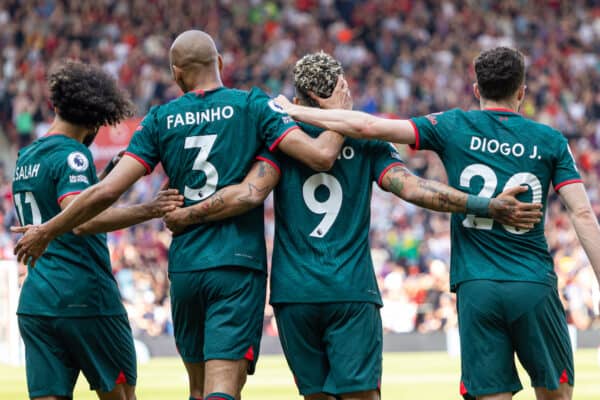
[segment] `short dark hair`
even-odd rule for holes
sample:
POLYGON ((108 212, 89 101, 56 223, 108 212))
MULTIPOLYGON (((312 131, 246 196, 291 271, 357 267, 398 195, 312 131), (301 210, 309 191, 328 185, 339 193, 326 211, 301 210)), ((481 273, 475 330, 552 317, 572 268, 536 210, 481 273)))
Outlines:
POLYGON ((491 100, 504 100, 510 98, 519 88, 524 83, 525 75, 525 67, 524 56, 517 50, 506 47, 498 47, 484 51, 474 60, 474 65, 479 92, 483 98, 491 100))
POLYGON ((318 96, 323 98, 327 98, 331 96, 336 85, 339 76, 343 74, 343 69, 340 62, 327 53, 321 51, 306 55, 296 62, 293 71, 293 81, 296 91, 296 95, 302 103, 314 107, 319 107, 318 103, 309 96, 309 92, 312 92, 318 96))
POLYGON ((126 118, 132 116, 135 109, 127 94, 118 88, 115 80, 99 67, 89 65, 74 61, 70 61, 54 69, 49 76, 50 99, 60 118, 70 123, 88 128, 98 128, 104 125, 114 125, 126 118))

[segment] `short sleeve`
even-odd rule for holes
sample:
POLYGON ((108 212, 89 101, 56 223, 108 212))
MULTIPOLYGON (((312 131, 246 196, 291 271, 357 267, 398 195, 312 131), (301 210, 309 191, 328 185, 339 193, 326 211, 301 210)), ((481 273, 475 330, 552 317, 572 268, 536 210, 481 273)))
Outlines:
POLYGON ((263 161, 268 163, 274 168, 281 174, 281 163, 277 156, 266 148, 261 151, 260 151, 256 157, 257 162, 258 161, 263 161))
POLYGON ((402 166, 404 163, 400 155, 394 146, 390 143, 379 141, 373 141, 371 152, 370 151, 372 166, 372 180, 377 182, 380 187, 383 179, 383 178, 388 171, 395 166, 402 166))
POLYGON ((149 112, 137 128, 133 135, 125 154, 135 159, 143 165, 149 175, 160 161, 160 157, 158 137, 158 124, 156 118, 156 107, 149 112))
POLYGON ((553 172, 552 181, 555 191, 558 191, 562 187, 572 183, 581 183, 582 181, 581 177, 577 169, 575 161, 573 157, 567 141, 564 137, 561 137, 560 143, 559 145, 555 167, 553 172))
POLYGON ((257 88, 253 88, 249 94, 248 98, 250 111, 255 118, 259 135, 261 139, 272 153, 274 151, 286 135, 298 127, 292 118, 286 113, 271 99, 261 90, 257 88))
POLYGON ((60 205, 63 199, 69 196, 78 194, 90 186, 96 183, 97 179, 92 157, 90 153, 73 147, 62 151, 55 155, 55 164, 54 178, 56 182, 56 189, 57 201, 60 205))
POLYGON ((416 117, 409 120, 413 126, 415 133, 415 144, 410 146, 412 148, 418 150, 432 150, 438 153, 442 153, 445 147, 447 136, 443 131, 443 126, 448 124, 448 120, 452 111, 431 114, 424 116, 416 117))

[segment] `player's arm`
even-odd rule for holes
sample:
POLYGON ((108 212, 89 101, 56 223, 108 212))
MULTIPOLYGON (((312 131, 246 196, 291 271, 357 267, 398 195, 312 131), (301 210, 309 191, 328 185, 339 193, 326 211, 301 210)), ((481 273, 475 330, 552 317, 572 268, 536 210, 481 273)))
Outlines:
POLYGON ((323 132, 316 138, 312 138, 299 128, 288 133, 280 142, 278 148, 288 155, 302 162, 315 171, 327 171, 331 169, 337 158, 344 142, 344 137, 336 132, 329 130, 323 132))
MULTIPOLYGON (((73 229, 74 233, 79 235, 109 232, 129 227, 155 218, 159 218, 183 205, 183 198, 176 189, 166 189, 158 192, 156 196, 152 201, 142 204, 124 207, 110 207, 89 221, 73 229)), ((62 200, 60 205, 62 209, 66 208, 77 196, 68 196, 62 200)))
POLYGON ((380 184, 382 188, 409 202, 427 209, 444 212, 455 212, 473 214, 484 217, 492 217, 500 223, 525 229, 530 229, 541 220, 542 214, 540 210, 542 206, 540 203, 521 203, 514 196, 529 189, 524 186, 518 186, 507 190, 494 199, 487 198, 470 195, 457 190, 440 182, 423 179, 412 174, 405 166, 399 164, 390 168, 382 177, 380 184))
MULTIPOLYGON (((275 100, 290 116, 297 120, 329 130, 337 132, 343 135, 361 139, 377 139, 392 142, 406 144, 415 144, 416 140, 415 129, 410 120, 399 120, 382 118, 374 116, 364 112, 348 110, 315 108, 293 104, 287 100, 284 96, 280 95, 275 100)), ((325 104, 323 98, 319 102, 321 106, 331 106, 329 103, 325 104)))
POLYGON ((565 206, 570 219, 580 242, 591 264, 599 284, 600 282, 600 248, 597 241, 600 236, 600 227, 592 208, 583 184, 578 182, 563 186, 558 190, 561 200, 565 206))
POLYGON ((25 232, 15 247, 14 252, 19 262, 30 260, 32 267, 45 250, 51 240, 62 234, 70 231, 96 216, 113 204, 131 185, 146 173, 146 169, 140 162, 129 156, 125 156, 105 179, 83 191, 60 213, 44 224, 21 227, 11 228, 14 232, 25 232))
POLYGON ((266 198, 279 181, 280 173, 276 164, 260 159, 253 166, 243 181, 239 184, 223 187, 207 199, 197 204, 170 212, 164 216, 165 223, 172 232, 178 234, 190 225, 216 221, 242 214, 262 204, 266 198))

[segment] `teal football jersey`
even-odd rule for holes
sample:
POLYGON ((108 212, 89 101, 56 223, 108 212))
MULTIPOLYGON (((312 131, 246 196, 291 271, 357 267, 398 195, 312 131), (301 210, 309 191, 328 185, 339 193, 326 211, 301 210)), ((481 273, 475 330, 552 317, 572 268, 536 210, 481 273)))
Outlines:
MULTIPOLYGON (((276 220, 271 275, 271 303, 299 303, 360 301, 382 304, 372 264, 369 241, 370 207, 373 182, 379 182, 392 166, 403 164, 394 146, 387 143, 346 138, 339 156, 332 169, 326 172, 316 172, 299 162, 279 152, 276 156, 264 153, 263 158, 268 158, 277 165, 281 172, 281 179, 274 192, 276 220)), ((300 124, 303 130, 313 137, 319 136, 320 129, 300 124)))
MULTIPOLYGON (((518 197, 522 201, 543 202, 545 211, 550 184, 557 190, 568 183, 582 182, 569 149, 567 141, 561 133, 547 126, 527 119, 509 110, 497 109, 465 111, 455 109, 449 111, 412 119, 417 137, 415 148, 433 150, 439 155, 446 169, 450 186, 479 196, 494 197, 507 188, 526 184, 530 190, 518 197)), ((461 282, 478 279, 528 281, 556 285, 556 277, 544 233, 544 220, 530 230, 519 230, 509 226, 503 226, 491 219, 456 213, 451 217, 451 287, 454 291, 461 282)))
MULTIPOLYGON (((170 181, 170 187, 178 189, 185 198, 185 206, 193 205, 207 198, 220 188, 241 182, 247 173, 256 155, 265 145, 273 151, 287 133, 297 128, 295 122, 276 105, 264 92, 255 88, 248 92, 223 87, 210 91, 198 91, 190 92, 166 104, 151 109, 134 135, 126 153, 141 162, 150 172, 160 161, 170 181)), ((182 233, 174 236, 169 252, 169 272, 185 272, 225 266, 239 266, 266 271, 266 255, 264 237, 263 208, 259 207, 243 215, 217 222, 190 226, 182 233)))
MULTIPOLYGON (((120 315, 125 314, 117 285, 112 273, 105 234, 79 236, 72 233, 66 233, 53 240, 33 268, 29 266, 27 277, 24 282, 17 312, 21 314, 61 317, 79 317, 120 315)), ((19 152, 12 186, 15 206, 21 224, 41 224, 61 212, 60 203, 65 196, 77 194, 97 182, 96 172, 91 154, 87 147, 72 138, 59 134, 54 134, 39 139, 19 152)))

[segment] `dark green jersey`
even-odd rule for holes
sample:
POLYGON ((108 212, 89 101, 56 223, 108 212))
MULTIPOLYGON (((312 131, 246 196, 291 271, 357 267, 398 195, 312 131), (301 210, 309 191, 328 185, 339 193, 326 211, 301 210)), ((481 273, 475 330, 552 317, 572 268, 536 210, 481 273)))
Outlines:
MULTIPOLYGON (((363 301, 382 305, 370 254, 369 236, 371 195, 373 182, 380 182, 389 168, 402 162, 395 148, 386 142, 358 140, 348 138, 345 142, 340 155, 331 170, 326 172, 316 172, 299 162, 280 153, 275 157, 265 155, 278 165, 281 171, 281 179, 275 190, 275 203, 276 223, 271 275, 271 303, 297 303, 363 301)), ((300 127, 315 138, 321 130, 304 125, 300 127)))
MULTIPOLYGON (((282 112, 263 92, 256 88, 248 92, 221 87, 208 92, 200 91, 190 92, 166 104, 151 109, 134 135, 126 153, 140 161, 150 172, 160 161, 170 180, 170 187, 178 189, 185 197, 185 206, 193 205, 212 195, 217 190, 225 186, 242 182, 256 155, 265 145, 273 151, 286 134, 297 127, 291 118, 282 112)), ((266 255, 264 237, 263 208, 259 207, 243 215, 217 222, 191 226, 181 234, 174 236, 169 252, 169 272, 182 272, 234 265, 266 271, 266 255)))
MULTIPOLYGON (((494 197, 505 189, 519 185, 526 185, 531 189, 519 197, 524 201, 543 202, 545 208, 550 184, 557 190, 567 184, 581 181, 566 140, 561 133, 547 126, 527 119, 509 110, 499 109, 464 111, 457 109, 412 119, 417 135, 416 148, 434 150, 440 157, 446 169, 450 185, 460 190, 481 196, 494 197)), ((544 234, 544 220, 528 231, 501 225, 491 219, 456 213, 451 218, 451 286, 454 291, 457 285, 467 280, 482 279, 538 282, 552 285, 556 285, 556 277, 544 234)))
MULTIPOLYGON (((120 315, 125 313, 117 285, 112 273, 105 234, 78 236, 72 233, 66 233, 53 240, 33 268, 28 268, 28 275, 23 285, 18 308, 18 314, 68 317, 120 315)), ((66 196, 76 194, 97 182, 96 173, 91 154, 84 145, 64 135, 54 134, 39 139, 19 152, 13 183, 14 201, 21 224, 41 224, 61 212, 60 203, 66 196)))

